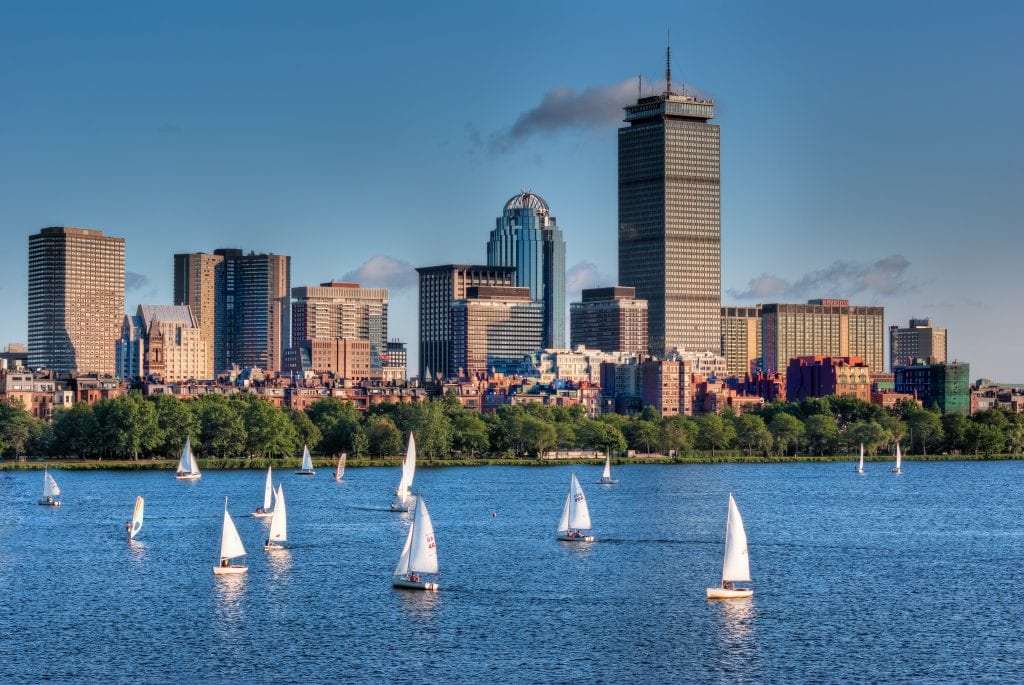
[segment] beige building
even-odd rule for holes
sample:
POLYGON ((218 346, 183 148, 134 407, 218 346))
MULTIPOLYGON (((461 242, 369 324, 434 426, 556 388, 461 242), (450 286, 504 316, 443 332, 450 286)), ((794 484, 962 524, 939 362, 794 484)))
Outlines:
POLYGON ((292 326, 291 337, 293 346, 303 346, 306 341, 317 339, 332 340, 339 338, 368 341, 370 346, 370 359, 372 368, 379 369, 383 366, 382 358, 387 356, 387 327, 389 294, 387 288, 365 288, 356 283, 331 281, 320 285, 292 288, 292 326))
POLYGON ((135 316, 124 316, 121 337, 117 344, 118 376, 125 379, 156 377, 166 382, 179 382, 191 380, 213 380, 212 367, 209 363, 208 342, 188 306, 152 305, 139 305, 135 316))
MULTIPOLYGON (((342 337, 333 339, 314 338, 308 341, 310 365, 310 369, 316 373, 331 373, 338 378, 358 380, 374 377, 371 367, 371 344, 369 340, 342 337)), ((376 377, 382 376, 379 368, 376 372, 376 377)))
POLYGON ((726 359, 726 372, 728 376, 734 376, 742 379, 747 374, 752 373, 752 368, 758 366, 761 355, 761 314, 760 307, 721 307, 721 353, 726 359))
POLYGON ((452 364, 458 377, 492 373, 515 374, 520 368, 524 357, 541 347, 543 336, 542 303, 530 300, 530 288, 506 286, 474 286, 466 288, 466 299, 451 303, 451 342, 452 364))
POLYGON ((70 371, 113 375, 116 370, 115 344, 118 339, 124 314, 125 264, 125 239, 104 236, 100 230, 50 226, 29 237, 28 294, 28 339, 30 368, 46 368, 62 373, 70 371))
POLYGON ((174 254, 174 304, 179 305, 187 305, 190 309, 206 343, 207 359, 202 378, 213 378, 215 374, 214 352, 215 348, 215 327, 216 285, 217 267, 225 261, 223 255, 202 253, 174 254))
POLYGON ((768 373, 785 372, 792 358, 807 356, 840 357, 861 357, 873 373, 881 373, 885 370, 884 347, 884 307, 851 306, 848 300, 834 299, 817 299, 804 304, 761 304, 763 360, 764 370, 768 373))
POLYGON ((910 319, 908 328, 901 328, 894 325, 890 327, 890 369, 900 365, 914 364, 914 360, 923 359, 930 363, 944 363, 947 359, 947 329, 934 327, 930 319, 910 319))

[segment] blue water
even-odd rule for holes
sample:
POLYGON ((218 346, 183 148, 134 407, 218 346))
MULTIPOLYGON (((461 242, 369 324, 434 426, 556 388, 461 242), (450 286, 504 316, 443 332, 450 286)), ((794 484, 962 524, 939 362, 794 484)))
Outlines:
POLYGON ((243 516, 261 503, 264 472, 207 471, 199 483, 177 482, 169 472, 54 472, 65 494, 59 511, 37 506, 41 472, 0 472, 0 681, 5 682, 553 682, 1024 682, 1024 534, 1021 462, 910 462, 899 478, 875 463, 859 478, 850 463, 617 467, 618 486, 596 486, 600 467, 496 467, 419 469, 414 489, 425 496, 435 525, 444 588, 437 595, 395 590, 389 582, 410 521, 386 510, 399 469, 349 469, 345 483, 335 484, 326 470, 311 479, 277 472, 288 500, 290 552, 266 554, 261 547, 268 521, 243 516), (704 594, 720 573, 727 495, 732 490, 746 522, 755 592, 753 600, 708 603, 704 594), (573 468, 587 493, 597 543, 559 543, 553 536, 573 468), (224 495, 250 554, 248 576, 214 578, 224 495), (138 493, 146 497, 146 522, 137 544, 126 543, 122 529, 138 493))

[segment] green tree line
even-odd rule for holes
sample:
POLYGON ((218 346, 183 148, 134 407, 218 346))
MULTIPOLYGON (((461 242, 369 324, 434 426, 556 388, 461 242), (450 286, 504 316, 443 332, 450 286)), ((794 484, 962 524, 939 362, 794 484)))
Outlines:
POLYGON ((416 404, 382 404, 360 413, 351 403, 332 398, 320 400, 303 412, 279 407, 252 394, 210 395, 188 401, 162 395, 147 397, 132 392, 113 399, 58 410, 50 423, 35 419, 19 405, 0 403, 0 454, 97 458, 177 457, 187 436, 200 458, 285 457, 295 455, 307 444, 316 455, 390 456, 402 453, 409 432, 415 432, 419 454, 433 458, 492 456, 535 456, 554 449, 588 449, 596 451, 687 454, 728 452, 762 456, 852 454, 863 444, 868 455, 889 450, 898 440, 907 453, 1019 454, 1024 448, 1024 415, 989 409, 971 416, 947 415, 906 402, 891 410, 848 397, 815 398, 789 404, 777 402, 763 406, 757 413, 661 417, 651 407, 632 417, 607 413, 591 419, 581 407, 552 407, 536 404, 499 407, 496 412, 483 415, 463 408, 454 395, 416 404))

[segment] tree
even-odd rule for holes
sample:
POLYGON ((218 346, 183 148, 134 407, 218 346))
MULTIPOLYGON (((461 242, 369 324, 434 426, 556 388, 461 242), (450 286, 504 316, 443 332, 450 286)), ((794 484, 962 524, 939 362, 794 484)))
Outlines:
POLYGON ((697 418, 698 431, 696 443, 699 449, 711 450, 713 458, 715 455, 715 451, 729 446, 735 437, 735 430, 730 422, 715 414, 704 414, 697 418))
POLYGON ((692 420, 684 416, 671 416, 664 419, 661 428, 660 448, 666 455, 673 452, 678 456, 687 454, 693 449, 693 434, 697 427, 690 428, 693 424, 692 420))
POLYGON ((295 426, 282 411, 269 401, 257 398, 253 401, 248 402, 242 415, 246 433, 245 450, 246 455, 261 457, 283 457, 296 453, 301 447, 295 426))
POLYGON ((14 457, 24 453, 25 444, 35 435, 41 431, 40 423, 27 412, 20 401, 12 402, 6 402, 0 401, 0 454, 9 449, 13 450, 14 457))
POLYGON ((808 417, 805 421, 805 428, 806 436, 812 451, 817 451, 821 456, 832 449, 838 436, 838 427, 835 419, 832 415, 816 414, 808 417))
POLYGON ((528 415, 521 418, 520 432, 524 449, 538 457, 555 446, 557 442, 557 433, 553 424, 536 417, 528 415))
POLYGON ((380 457, 401 454, 403 450, 402 436, 391 419, 384 417, 373 417, 367 421, 364 430, 368 445, 368 455, 380 457))
POLYGON ((970 452, 990 455, 1003 453, 1005 449, 1005 436, 998 426, 983 422, 972 422, 967 432, 967 447, 970 452))
POLYGON ((639 452, 650 453, 653 447, 657 445, 660 441, 661 435, 659 428, 659 421, 646 419, 635 419, 627 424, 623 433, 625 435, 629 448, 639 452))
POLYGON ((81 457, 94 456, 98 452, 99 443, 97 436, 99 428, 91 405, 83 402, 75 403, 70 409, 59 409, 54 413, 52 451, 55 456, 73 455, 81 457))
POLYGON ((129 455, 136 461, 141 453, 151 451, 160 445, 161 439, 155 406, 136 392, 131 392, 112 399, 96 403, 94 410, 106 451, 117 456, 129 455))
POLYGON ((316 401, 306 409, 306 413, 323 436, 327 436, 337 421, 342 419, 359 420, 358 411, 351 402, 341 400, 337 398, 330 397, 316 401))
POLYGON ((190 438, 197 439, 199 432, 199 421, 193 411, 191 401, 184 401, 172 395, 154 395, 146 399, 153 404, 156 413, 157 431, 160 439, 154 450, 159 454, 166 457, 174 456, 180 452, 186 439, 190 438))
POLYGON ((200 426, 200 444, 197 451, 205 457, 242 457, 245 452, 247 433, 238 402, 233 402, 221 397, 211 395, 201 399, 198 414, 200 426))
POLYGON ((912 438, 911 450, 915 444, 920 446, 922 454, 927 454, 929 446, 935 448, 941 445, 943 438, 942 424, 939 415, 931 411, 915 408, 907 413, 904 419, 907 425, 909 434, 912 438))
POLYGON ((848 426, 845 432, 851 445, 863 445, 867 454, 875 454, 880 447, 891 442, 893 438, 880 424, 873 420, 861 420, 853 423, 848 426))
POLYGON ((317 450, 321 454, 339 454, 343 452, 349 452, 356 456, 366 453, 369 447, 365 434, 361 435, 363 442, 361 451, 357 451, 356 436, 362 434, 362 428, 356 418, 343 416, 336 419, 323 434, 317 450))
POLYGON ((626 450, 627 444, 622 432, 613 423, 597 420, 585 420, 576 428, 577 441, 579 445, 585 449, 591 449, 600 451, 606 454, 614 454, 626 450))
POLYGON ((766 455, 772 444, 772 436, 762 418, 754 414, 740 414, 732 420, 735 431, 735 443, 742 449, 746 449, 749 458, 754 450, 764 450, 766 455))
POLYGON ((286 415, 291 422, 296 432, 298 442, 313 449, 317 447, 321 440, 321 434, 316 425, 305 412, 299 411, 292 409, 285 409, 286 415))
POLYGON ((464 411, 451 418, 452 425, 453 441, 452 446, 455 451, 476 455, 487 451, 489 447, 489 431, 487 423, 475 412, 464 411))
POLYGON ((959 454, 966 448, 967 435, 970 425, 970 420, 966 416, 956 413, 951 413, 943 416, 941 420, 943 431, 945 438, 945 448, 947 452, 954 454, 959 454))
POLYGON ((793 415, 785 412, 777 412, 768 425, 774 444, 783 455, 791 448, 796 453, 805 436, 805 428, 803 423, 793 415))

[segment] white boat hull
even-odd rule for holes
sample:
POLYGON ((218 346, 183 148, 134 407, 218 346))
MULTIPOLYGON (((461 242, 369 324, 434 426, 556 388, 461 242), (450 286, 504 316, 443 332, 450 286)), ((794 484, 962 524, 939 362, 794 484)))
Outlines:
POLYGON ((393 577, 393 587, 426 591, 439 591, 439 586, 437 583, 425 581, 414 581, 401 577, 393 577))
POLYGON ((267 512, 253 512, 250 517, 261 518, 265 518, 273 516, 273 511, 267 512))
POLYGON ((61 507, 61 502, 57 500, 38 499, 37 504, 53 508, 61 507))
POLYGON ((269 552, 272 551, 282 551, 286 549, 284 546, 277 544, 270 543, 272 544, 264 544, 264 550, 269 552))
POLYGON ((197 480, 201 479, 201 474, 178 474, 175 479, 182 480, 197 480))
POLYGON ((569 535, 568 533, 560 532, 557 535, 558 540, 572 542, 593 542, 595 538, 593 535, 586 534, 580 535, 569 535))
POLYGON ((719 587, 706 589, 707 599, 732 599, 747 598, 753 596, 753 589, 747 588, 731 590, 719 587))
POLYGON ((309 476, 313 476, 315 475, 315 471, 311 470, 305 471, 307 470, 301 470, 294 472, 296 476, 297 475, 309 476))
POLYGON ((409 505, 405 503, 400 503, 392 502, 390 506, 390 511, 395 512, 399 512, 404 513, 409 511, 409 505))
POLYGON ((234 575, 247 573, 249 567, 245 565, 230 565, 228 566, 214 566, 213 569, 214 575, 234 575))

